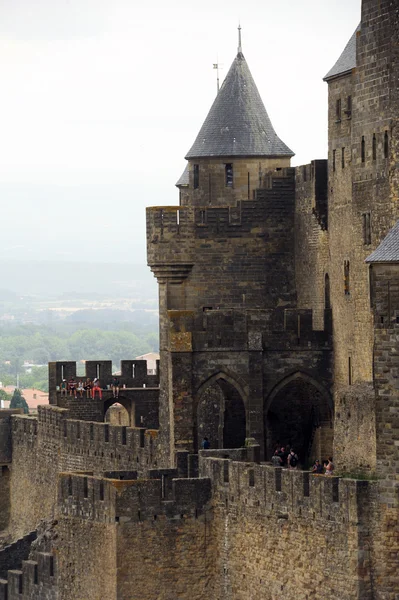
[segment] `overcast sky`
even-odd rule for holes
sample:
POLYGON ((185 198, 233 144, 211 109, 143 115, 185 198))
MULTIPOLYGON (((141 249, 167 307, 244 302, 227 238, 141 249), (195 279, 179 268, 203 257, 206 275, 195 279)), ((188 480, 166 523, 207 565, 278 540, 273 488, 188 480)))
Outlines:
POLYGON ((225 76, 237 50, 237 24, 241 22, 243 51, 278 136, 295 152, 294 166, 327 156, 327 85, 321 80, 338 57, 360 20, 360 0, 216 0, 167 0, 144 1, 126 0, 0 0, 0 182, 1 218, 0 257, 145 262, 145 206, 177 203, 178 193, 174 186, 185 165, 184 156, 192 144, 216 94, 216 74, 212 67, 217 60, 222 64, 221 77, 225 76))

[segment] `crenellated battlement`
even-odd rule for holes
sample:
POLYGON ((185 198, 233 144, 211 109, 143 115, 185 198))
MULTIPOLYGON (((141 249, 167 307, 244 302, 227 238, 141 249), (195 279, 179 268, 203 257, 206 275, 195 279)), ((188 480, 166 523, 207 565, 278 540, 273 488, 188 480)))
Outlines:
POLYGON ((312 213, 316 219, 321 229, 328 230, 328 162, 325 158, 321 160, 313 160, 310 164, 299 166, 295 168, 296 195, 296 211, 299 213, 312 213))
POLYGON ((56 600, 57 596, 56 577, 56 567, 54 554, 49 553, 39 552, 36 556, 36 560, 26 560, 22 561, 22 568, 17 570, 8 570, 7 579, 0 579, 0 600, 30 600, 34 599, 49 600, 56 600))
POLYGON ((165 478, 171 475, 170 470, 163 472, 153 472, 160 478, 126 480, 94 477, 85 474, 63 473, 59 474, 58 499, 58 507, 60 514, 89 520, 112 523, 138 522, 146 520, 155 520, 159 517, 165 517, 169 519, 182 519, 188 516, 198 517, 204 510, 211 497, 211 483, 208 478, 194 479, 173 479, 169 494, 169 486, 165 484, 165 478))
POLYGON ((112 425, 107 423, 83 421, 68 419, 68 410, 49 405, 39 407, 37 418, 19 415, 12 418, 12 439, 15 446, 37 450, 44 445, 48 449, 52 448, 54 455, 60 462, 60 468, 72 467, 93 469, 97 471, 113 468, 147 468, 156 462, 158 431, 117 425, 112 425))
POLYGON ((357 524, 364 503, 368 502, 374 492, 375 484, 365 481, 342 479, 338 477, 315 476, 305 471, 283 469, 263 464, 235 462, 228 459, 212 458, 200 455, 200 473, 202 477, 208 477, 212 482, 212 490, 227 506, 232 505, 243 511, 255 508, 267 515, 290 519, 302 516, 310 520, 332 521, 341 524, 350 523, 357 524))
MULTIPOLYGON (((98 378, 102 388, 106 389, 111 386, 114 372, 118 370, 113 367, 112 361, 105 360, 85 361, 85 369, 82 375, 77 376, 77 363, 73 361, 58 361, 49 363, 49 392, 51 401, 59 386, 63 379, 69 380, 72 377, 77 380, 81 380, 98 378)), ((159 361, 157 361, 157 373, 154 375, 147 373, 147 361, 143 360, 123 360, 120 364, 120 375, 117 376, 120 383, 120 387, 128 390, 145 387, 150 388, 159 387, 159 361)))
POLYGON ((309 309, 284 309, 256 310, 234 309, 220 309, 216 306, 204 307, 203 312, 185 311, 167 311, 170 323, 171 347, 176 352, 180 346, 185 351, 185 345, 179 344, 181 336, 191 332, 192 349, 198 351, 213 348, 217 349, 254 350, 281 349, 297 348, 301 346, 308 348, 331 348, 330 332, 314 329, 313 324, 313 311, 309 309))

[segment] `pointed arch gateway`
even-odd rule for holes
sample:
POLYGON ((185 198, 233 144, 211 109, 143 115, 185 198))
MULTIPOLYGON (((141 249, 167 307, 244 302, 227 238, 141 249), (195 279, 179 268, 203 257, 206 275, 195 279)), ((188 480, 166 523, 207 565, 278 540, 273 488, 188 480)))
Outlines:
POLYGON ((103 421, 108 422, 112 424, 119 425, 135 426, 134 419, 134 415, 132 403, 129 399, 123 396, 119 396, 118 398, 110 398, 104 402, 103 411, 103 421))
POLYGON ((247 394, 247 387, 225 372, 218 372, 202 384, 197 391, 196 398, 194 420, 194 437, 196 450, 200 449, 202 438, 207 437, 210 442, 211 448, 235 448, 244 446, 246 435, 247 420, 246 416, 247 394))
POLYGON ((265 401, 265 458, 270 459, 276 445, 291 445, 298 454, 302 465, 306 464, 317 458, 321 460, 333 454, 333 404, 331 396, 324 386, 311 376, 303 372, 295 372, 281 380, 272 390, 265 401))

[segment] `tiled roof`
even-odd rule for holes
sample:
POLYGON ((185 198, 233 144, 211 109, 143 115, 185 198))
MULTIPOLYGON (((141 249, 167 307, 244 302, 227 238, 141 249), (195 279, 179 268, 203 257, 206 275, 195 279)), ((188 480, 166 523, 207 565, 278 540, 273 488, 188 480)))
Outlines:
POLYGON ((189 184, 189 167, 188 162, 182 174, 176 184, 175 183, 176 187, 183 186, 188 186, 189 184))
MULTIPOLYGON (((48 393, 37 389, 31 388, 25 388, 21 390, 22 396, 24 397, 30 409, 36 409, 40 405, 44 405, 49 403, 48 393)), ((15 386, 7 386, 3 388, 7 393, 12 395, 15 389, 15 386)))
POLYGON ((239 52, 233 62, 231 67, 192 147, 186 155, 186 159, 221 156, 225 157, 242 156, 283 156, 290 157, 294 154, 279 138, 275 132, 242 52, 239 52))
POLYGON ((367 263, 390 262, 399 262, 399 219, 392 229, 388 233, 377 248, 366 260, 367 263))
POLYGON ((324 78, 324 82, 325 81, 344 74, 349 72, 356 67, 356 43, 357 33, 360 29, 361 25, 359 24, 349 41, 345 47, 342 53, 337 61, 324 78))

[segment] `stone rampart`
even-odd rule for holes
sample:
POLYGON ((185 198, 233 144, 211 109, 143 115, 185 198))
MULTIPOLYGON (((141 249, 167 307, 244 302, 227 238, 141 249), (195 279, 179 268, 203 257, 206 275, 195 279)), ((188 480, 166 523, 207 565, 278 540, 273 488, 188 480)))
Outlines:
POLYGON ((226 600, 243 600, 248 598, 272 600, 279 598, 286 600, 304 600, 311 597, 317 600, 373 600, 370 548, 370 529, 372 508, 376 501, 377 483, 312 475, 306 472, 276 468, 262 464, 237 462, 200 456, 200 474, 212 480, 214 514, 212 535, 217 541, 215 568, 209 596, 226 600))
POLYGON ((157 373, 154 375, 148 374, 147 367, 147 361, 143 360, 123 360, 120 364, 120 369, 113 368, 112 361, 103 360, 85 361, 85 372, 81 375, 77 376, 77 364, 73 361, 61 361, 49 363, 49 396, 50 404, 56 404, 57 394, 57 388, 64 378, 68 382, 71 377, 78 381, 81 380, 99 378, 101 387, 105 389, 112 384, 113 374, 114 370, 120 370, 121 374, 117 376, 120 383, 120 388, 133 389, 145 387, 159 387, 159 361, 157 361, 157 373))
POLYGON ((201 313, 190 311, 168 311, 168 316, 170 323, 170 347, 172 351, 187 351, 187 343, 193 351, 204 351, 212 348, 232 350, 236 351, 298 348, 302 346, 309 348, 331 348, 331 342, 330 331, 318 330, 313 324, 313 311, 309 309, 273 309, 267 310, 221 309, 217 306, 209 306, 201 313), (187 339, 187 331, 190 331, 190 340, 187 339))
POLYGON ((0 579, 0 600, 58 600, 56 581, 55 557, 49 553, 37 553, 36 560, 23 560, 21 569, 8 570, 7 579, 0 579))
POLYGON ((23 409, 0 409, 0 465, 9 463, 12 459, 12 450, 11 427, 10 427, 12 415, 19 414, 23 414, 23 409))
POLYGON ((15 537, 35 528, 40 518, 53 516, 57 476, 60 471, 88 471, 98 475, 106 471, 137 471, 141 473, 152 466, 156 466, 157 458, 158 431, 141 428, 132 428, 104 423, 72 420, 68 419, 68 411, 52 405, 39 407, 38 418, 19 416, 13 417, 12 433, 14 449, 13 466, 11 474, 10 492, 12 499, 10 533, 15 537))
POLYGON ((146 480, 127 480, 98 478, 83 474, 62 473, 59 478, 58 515, 58 530, 61 542, 59 550, 60 599, 93 600, 104 598, 111 600, 134 598, 144 600, 177 598, 199 600, 205 597, 209 581, 210 568, 214 561, 209 504, 211 497, 211 483, 209 479, 171 479, 171 485, 165 482, 165 478, 173 477, 174 469, 150 470, 151 478, 146 480))
MULTIPOLYGON (((99 478, 84 474, 68 473, 59 474, 58 499, 58 511, 61 515, 102 522, 114 523, 139 522, 146 520, 154 520, 163 516, 170 519, 183 518, 190 516, 198 517, 211 498, 211 481, 206 478, 184 479, 172 479, 171 494, 164 484, 162 472, 155 472, 154 475, 160 475, 160 479, 134 479, 128 480, 99 478)), ((170 470, 164 470, 167 474, 170 470)))
POLYGON ((20 568, 23 560, 28 560, 32 542, 36 540, 37 534, 36 530, 35 530, 12 543, 6 546, 0 550, 0 578, 6 578, 8 569, 20 568))

